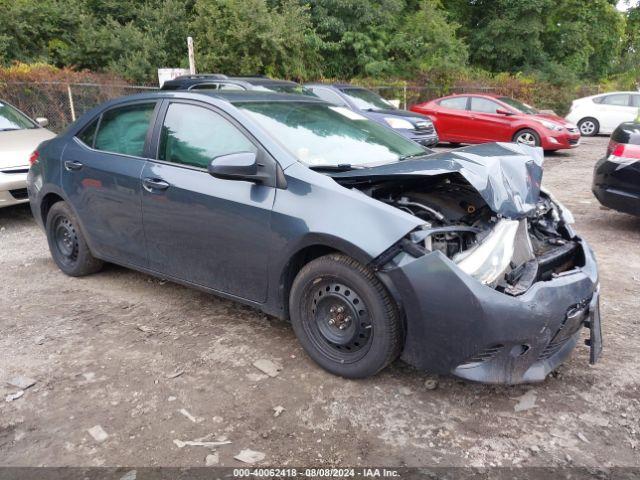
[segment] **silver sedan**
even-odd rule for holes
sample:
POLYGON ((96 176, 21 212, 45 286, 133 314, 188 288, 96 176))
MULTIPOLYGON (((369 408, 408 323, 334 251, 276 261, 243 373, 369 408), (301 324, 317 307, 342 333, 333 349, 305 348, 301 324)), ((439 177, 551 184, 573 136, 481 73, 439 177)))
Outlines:
POLYGON ((39 118, 34 121, 14 107, 0 99, 0 208, 21 203, 28 202, 26 183, 27 174, 30 164, 30 157, 40 143, 55 137, 54 133, 44 128, 48 123, 47 118, 39 118))

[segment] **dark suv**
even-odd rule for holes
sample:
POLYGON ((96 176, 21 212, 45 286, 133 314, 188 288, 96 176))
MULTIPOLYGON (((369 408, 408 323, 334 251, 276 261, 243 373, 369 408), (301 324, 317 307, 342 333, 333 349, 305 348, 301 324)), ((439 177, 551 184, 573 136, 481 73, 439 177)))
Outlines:
POLYGON ((291 81, 275 79, 263 76, 237 77, 231 77, 221 74, 198 74, 192 75, 181 76, 165 82, 160 89, 165 90, 182 90, 195 91, 199 90, 214 91, 244 91, 251 90, 291 94, 298 94, 315 96, 310 90, 295 82, 291 81))
POLYGON ((322 84, 315 83, 304 85, 314 94, 324 100, 335 105, 346 108, 378 123, 393 129, 407 138, 426 147, 434 146, 439 142, 439 138, 431 119, 425 115, 397 108, 391 103, 374 92, 364 88, 348 84, 322 84))

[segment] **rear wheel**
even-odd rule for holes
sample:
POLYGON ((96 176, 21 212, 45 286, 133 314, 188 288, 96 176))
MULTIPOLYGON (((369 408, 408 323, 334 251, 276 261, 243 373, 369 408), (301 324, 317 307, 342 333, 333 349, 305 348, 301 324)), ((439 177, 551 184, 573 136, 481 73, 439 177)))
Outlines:
POLYGON ((349 257, 339 254, 331 254, 312 261, 300 271, 294 281, 289 300, 292 325, 301 344, 310 357, 325 369, 334 374, 349 378, 364 378, 375 374, 398 357, 402 342, 402 325, 396 305, 385 288, 370 270, 349 257))
POLYGON ((513 140, 516 144, 517 143, 533 147, 538 147, 542 144, 539 135, 534 130, 530 129, 524 129, 519 131, 514 135, 513 140))
POLYGON ((97 272, 102 268, 103 262, 93 257, 80 229, 78 220, 66 202, 61 201, 54 204, 49 211, 46 220, 46 233, 50 251, 56 264, 64 273, 70 276, 82 276, 97 272))
POLYGON ((594 118, 587 117, 583 119, 578 122, 578 127, 582 136, 588 137, 597 135, 599 131, 599 122, 594 118))

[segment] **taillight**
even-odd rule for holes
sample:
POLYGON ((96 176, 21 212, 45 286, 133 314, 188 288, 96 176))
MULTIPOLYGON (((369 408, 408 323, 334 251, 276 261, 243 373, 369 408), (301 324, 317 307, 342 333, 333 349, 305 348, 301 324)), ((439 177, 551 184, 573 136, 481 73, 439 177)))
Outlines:
POLYGON ((615 140, 610 140, 609 144, 608 144, 606 152, 606 156, 608 156, 612 154, 613 152, 620 144, 614 141, 615 140))
POLYGON ((30 165, 33 165, 38 162, 39 157, 39 153, 36 149, 36 151, 32 152, 29 158, 29 161, 30 165))
POLYGON ((615 144, 608 158, 608 161, 621 164, 628 165, 635 162, 640 161, 640 145, 624 144, 615 144))

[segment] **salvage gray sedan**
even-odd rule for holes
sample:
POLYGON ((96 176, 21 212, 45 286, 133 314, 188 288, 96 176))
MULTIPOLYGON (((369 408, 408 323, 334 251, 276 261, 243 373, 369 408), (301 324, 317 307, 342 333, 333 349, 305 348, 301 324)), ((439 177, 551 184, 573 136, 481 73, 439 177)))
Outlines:
POLYGON ((484 382, 513 383, 540 381, 570 355, 584 326, 590 328, 591 362, 596 361, 601 349, 597 267, 590 247, 572 230, 570 213, 541 189, 542 150, 511 144, 489 144, 435 154, 350 110, 307 97, 260 93, 218 93, 160 92, 113 100, 86 114, 62 135, 41 145, 27 180, 33 214, 45 230, 53 259, 64 273, 77 277, 97 272, 105 260, 231 298, 290 321, 307 354, 329 372, 349 378, 370 377, 399 357, 420 369, 484 382))

